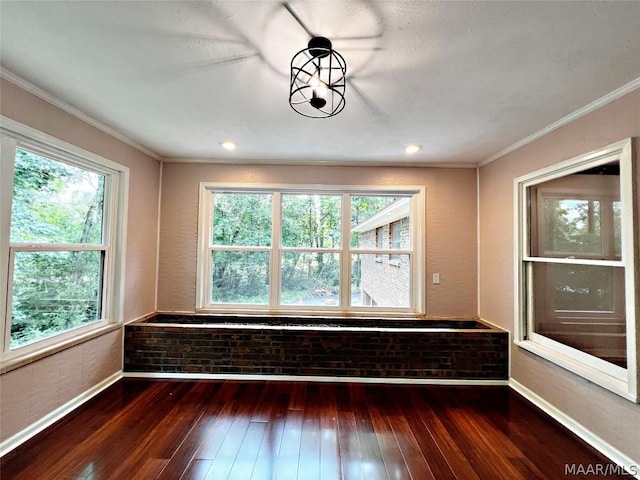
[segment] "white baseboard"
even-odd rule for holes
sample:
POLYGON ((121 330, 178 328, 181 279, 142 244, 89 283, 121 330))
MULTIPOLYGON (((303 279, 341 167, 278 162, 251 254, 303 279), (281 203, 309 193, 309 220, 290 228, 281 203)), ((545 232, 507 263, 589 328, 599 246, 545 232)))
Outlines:
POLYGON ((43 417, 16 434, 8 438, 0 443, 0 458, 36 435, 52 425, 113 384, 122 378, 122 372, 118 371, 97 384, 43 417))
MULTIPOLYGON (((640 480, 640 460, 634 460, 629 457, 566 414, 537 394, 512 378, 509 383, 510 387, 520 394, 548 415, 568 429, 588 444, 610 459, 614 463, 624 468, 636 478, 640 480)), ((585 464, 584 468, 589 468, 585 464)))
POLYGON ((176 373, 165 372, 161 373, 135 372, 124 372, 123 377, 130 378, 169 379, 202 380, 275 381, 333 382, 340 383, 358 383, 391 384, 441 385, 458 386, 470 385, 481 386, 509 386, 509 380, 439 379, 415 378, 401 378, 346 377, 304 375, 237 374, 224 374, 176 373))

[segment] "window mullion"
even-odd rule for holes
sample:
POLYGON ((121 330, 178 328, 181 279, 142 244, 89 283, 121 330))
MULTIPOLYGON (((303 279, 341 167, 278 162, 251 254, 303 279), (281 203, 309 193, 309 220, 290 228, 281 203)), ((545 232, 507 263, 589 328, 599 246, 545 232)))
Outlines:
POLYGON ((351 307, 351 269, 352 265, 351 242, 351 195, 347 193, 343 193, 341 200, 341 207, 342 211, 341 220, 341 245, 342 249, 340 255, 340 278, 339 282, 340 288, 340 294, 339 303, 342 309, 351 307))
POLYGON ((380 248, 372 249, 367 249, 356 248, 352 249, 352 253, 363 254, 368 254, 391 255, 395 254, 400 255, 412 255, 414 249, 378 249, 380 248))
POLYGON ((342 248, 332 248, 310 247, 287 247, 281 246, 281 252, 285 252, 316 253, 340 253, 342 250, 342 248))
POLYGON ((272 237, 271 242, 269 292, 269 305, 273 307, 280 305, 281 289, 281 267, 282 263, 281 259, 282 251, 282 196, 280 192, 274 192, 272 199, 272 237))
POLYGON ((31 243, 27 244, 21 243, 10 244, 10 249, 13 251, 35 252, 44 251, 107 251, 110 245, 102 244, 96 244, 74 243, 67 244, 59 243, 31 243))
POLYGON ((583 258, 553 257, 525 256, 522 260, 525 262, 532 262, 549 263, 562 264, 585 265, 602 266, 621 267, 625 266, 624 262, 616 260, 606 260, 583 258))
POLYGON ((237 252, 271 252, 272 247, 268 246, 259 246, 225 245, 213 245, 208 248, 212 252, 216 251, 237 252))

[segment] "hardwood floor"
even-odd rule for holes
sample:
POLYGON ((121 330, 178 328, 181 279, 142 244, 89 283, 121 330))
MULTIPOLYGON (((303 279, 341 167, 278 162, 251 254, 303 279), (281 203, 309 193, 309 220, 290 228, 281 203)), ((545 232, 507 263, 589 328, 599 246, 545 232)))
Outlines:
MULTIPOLYGON (((597 465, 611 465, 610 461, 572 435, 507 387, 463 387, 237 381, 163 381, 123 379, 69 416, 4 457, 0 463, 1 479, 151 479, 300 480, 455 479, 462 480, 583 478, 576 473, 597 465)), ((632 478, 601 475, 597 478, 632 478)))

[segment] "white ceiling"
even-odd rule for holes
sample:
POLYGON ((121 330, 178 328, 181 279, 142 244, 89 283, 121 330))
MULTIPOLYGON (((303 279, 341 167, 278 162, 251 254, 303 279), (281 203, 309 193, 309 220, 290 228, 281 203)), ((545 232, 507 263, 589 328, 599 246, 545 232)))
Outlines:
POLYGON ((281 2, 267 1, 23 1, 0 0, 0 62, 5 69, 163 157, 276 162, 428 164, 435 163, 477 164, 588 104, 640 78, 640 2, 481 1, 461 2, 338 0, 309 1, 291 0, 288 4, 314 34, 329 37, 348 63, 348 79, 345 111, 330 119, 311 119, 300 116, 288 105, 289 67, 291 57, 308 43, 309 36, 281 2), (403 152, 408 143, 420 143, 424 149, 409 158, 403 152), (220 147, 221 140, 235 140, 238 149, 230 153, 220 147))

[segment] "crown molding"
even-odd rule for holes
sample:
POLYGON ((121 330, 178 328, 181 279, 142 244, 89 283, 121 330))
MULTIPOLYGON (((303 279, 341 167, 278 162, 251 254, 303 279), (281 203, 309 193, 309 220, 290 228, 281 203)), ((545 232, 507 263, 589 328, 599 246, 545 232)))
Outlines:
POLYGON ((312 159, 304 160, 286 159, 263 158, 259 157, 227 158, 183 157, 164 157, 160 160, 164 163, 198 164, 237 165, 256 165, 260 166, 264 165, 297 166, 312 166, 369 167, 419 168, 427 167, 432 168, 451 168, 474 169, 478 167, 475 163, 465 162, 437 162, 419 161, 411 162, 400 160, 369 160, 365 159, 359 160, 352 159, 344 160, 334 160, 312 159))
POLYGON ((91 117, 85 113, 72 106, 49 93, 9 71, 4 68, 0 68, 0 77, 43 100, 88 124, 145 154, 157 160, 163 159, 160 155, 114 129, 91 117))
POLYGON ((481 167, 490 163, 542 137, 563 126, 568 124, 604 106, 637 89, 640 88, 640 76, 630 82, 590 103, 542 129, 532 134, 504 149, 494 154, 488 158, 478 163, 477 166, 481 167))

